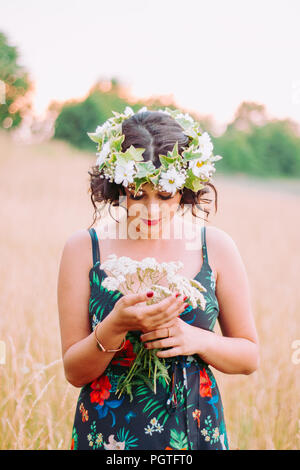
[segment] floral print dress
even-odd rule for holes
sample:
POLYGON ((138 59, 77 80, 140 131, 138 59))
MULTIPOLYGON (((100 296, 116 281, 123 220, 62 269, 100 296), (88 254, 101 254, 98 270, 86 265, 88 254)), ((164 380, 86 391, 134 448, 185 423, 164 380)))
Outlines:
MULTIPOLYGON (((133 386, 133 399, 123 393, 119 399, 116 388, 120 375, 130 367, 136 356, 136 351, 142 331, 128 331, 124 348, 115 354, 103 374, 91 382, 82 387, 78 398, 72 432, 70 449, 75 450, 195 450, 208 449, 225 450, 229 448, 221 398, 217 383, 208 365, 196 354, 192 356, 178 356, 165 359, 170 378, 169 383, 158 380, 156 394, 144 383, 133 386)), ((89 319, 92 332, 95 328, 112 310, 116 302, 123 294, 119 291, 110 291, 102 286, 102 281, 107 275, 100 267, 100 250, 96 232, 93 228, 88 230, 92 238, 93 266, 89 273, 90 288, 89 311, 89 319)), ((181 319, 194 326, 213 331, 219 312, 218 300, 215 294, 215 279, 208 261, 206 242, 206 229, 204 225, 201 232, 202 241, 203 263, 201 270, 195 277, 207 290, 204 294, 206 301, 205 312, 199 307, 193 309, 190 305, 180 314, 181 319)), ((95 346, 95 354, 100 351, 95 346)))

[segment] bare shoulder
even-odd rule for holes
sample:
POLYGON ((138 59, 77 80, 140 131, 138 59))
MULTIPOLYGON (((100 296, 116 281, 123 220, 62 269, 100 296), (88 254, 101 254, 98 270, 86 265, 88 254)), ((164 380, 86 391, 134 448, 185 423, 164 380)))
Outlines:
POLYGON ((67 239, 63 248, 62 258, 61 262, 70 267, 70 269, 74 269, 75 266, 80 269, 84 269, 86 272, 92 265, 92 244, 90 235, 87 229, 80 229, 71 234, 67 239))
POLYGON ((216 267, 218 273, 215 290, 219 306, 219 314, 218 319, 222 332, 223 336, 245 338, 258 344, 258 336, 256 331, 252 307, 251 290, 245 265, 241 255, 235 242, 229 234, 218 228, 209 226, 207 232, 207 242, 208 258, 211 258, 216 267))
POLYGON ((92 266, 92 246, 90 234, 87 230, 78 230, 68 237, 63 248, 59 270, 57 286, 57 296, 60 326, 61 330, 62 352, 63 356, 71 345, 84 338, 90 333, 90 329, 88 313, 90 292, 89 277, 89 271, 92 266))
POLYGON ((74 252, 79 255, 83 252, 81 251, 90 250, 91 248, 91 237, 87 229, 80 229, 71 234, 67 239, 65 243, 65 248, 74 252))
POLYGON ((209 225, 211 226, 206 226, 206 234, 208 244, 210 240, 214 245, 213 248, 219 248, 217 247, 221 245, 223 249, 225 245, 229 247, 230 246, 232 247, 236 246, 234 241, 230 235, 228 233, 221 229, 215 226, 209 225))
POLYGON ((231 236, 226 232, 218 227, 212 226, 206 226, 206 238, 207 250, 209 262, 215 274, 215 278, 219 277, 226 267, 228 268, 228 263, 236 261, 241 262, 241 257, 237 246, 235 242, 231 236))

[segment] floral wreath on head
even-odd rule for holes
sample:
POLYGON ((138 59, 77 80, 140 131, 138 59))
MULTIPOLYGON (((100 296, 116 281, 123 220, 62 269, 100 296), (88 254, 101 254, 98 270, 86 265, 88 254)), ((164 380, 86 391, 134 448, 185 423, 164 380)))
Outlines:
MULTIPOLYGON (((98 144, 96 165, 99 166, 100 177, 135 190, 134 194, 141 194, 140 187, 146 183, 151 183, 155 189, 175 194, 177 190, 185 187, 195 192, 203 188, 215 171, 214 162, 224 158, 219 155, 212 155, 213 145, 207 132, 201 133, 198 123, 188 114, 184 114, 179 110, 172 110, 167 108, 154 111, 167 114, 175 120, 183 129, 183 133, 189 137, 189 143, 183 150, 181 156, 178 152, 178 141, 174 146, 172 151, 168 151, 166 155, 158 155, 162 165, 156 169, 152 161, 144 161, 142 155, 146 148, 136 148, 132 145, 123 153, 121 147, 126 135, 122 134, 122 122, 135 114, 131 107, 126 106, 124 113, 118 113, 113 110, 114 117, 109 118, 105 123, 97 127, 94 133, 87 133, 90 139, 98 144)), ((146 107, 142 107, 137 113, 148 111, 146 107)))

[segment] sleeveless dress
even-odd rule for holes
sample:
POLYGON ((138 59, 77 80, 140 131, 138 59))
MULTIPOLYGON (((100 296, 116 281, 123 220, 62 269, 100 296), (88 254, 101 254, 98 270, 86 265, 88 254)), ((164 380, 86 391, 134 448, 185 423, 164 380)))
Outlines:
MULTIPOLYGON (((203 362, 197 354, 190 356, 176 356, 165 359, 170 379, 169 383, 158 380, 156 394, 145 384, 133 386, 133 399, 123 393, 119 399, 115 391, 120 375, 128 370, 135 358, 134 346, 142 333, 141 331, 129 331, 126 336, 126 343, 122 350, 116 353, 106 369, 101 376, 81 388, 76 407, 75 417, 73 423, 70 450, 200 450, 204 449, 225 450, 229 448, 221 398, 215 378, 207 363, 203 362)), ((89 311, 89 319, 91 331, 110 313, 116 302, 123 294, 119 291, 110 291, 102 286, 102 281, 107 275, 100 267, 100 250, 96 232, 92 227, 89 231, 92 239, 93 265, 89 273, 90 288, 89 311)), ((204 311, 199 307, 193 309, 190 305, 180 315, 181 319, 194 326, 213 331, 219 312, 218 300, 215 294, 215 279, 208 261, 206 242, 206 229, 204 225, 201 231, 203 262, 201 270, 195 277, 208 291, 202 293, 206 300, 206 307, 204 311)), ((101 353, 95 345, 95 355, 101 353)))

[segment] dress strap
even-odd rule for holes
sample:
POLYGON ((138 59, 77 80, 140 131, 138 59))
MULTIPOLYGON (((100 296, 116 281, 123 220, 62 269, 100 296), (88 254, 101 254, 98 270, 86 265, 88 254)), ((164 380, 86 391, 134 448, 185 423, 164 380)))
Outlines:
POLYGON ((207 245, 206 247, 206 227, 204 224, 201 228, 201 233, 202 247, 203 263, 207 263, 208 265, 207 245))
POLYGON ((98 262, 100 262, 100 252, 99 243, 98 239, 97 234, 94 228, 92 228, 88 229, 89 232, 92 240, 92 244, 93 260, 93 265, 94 265, 98 262))

